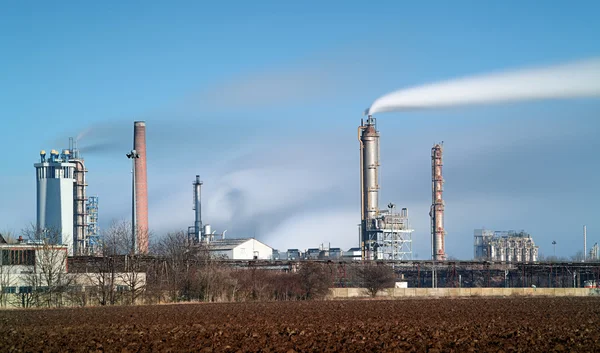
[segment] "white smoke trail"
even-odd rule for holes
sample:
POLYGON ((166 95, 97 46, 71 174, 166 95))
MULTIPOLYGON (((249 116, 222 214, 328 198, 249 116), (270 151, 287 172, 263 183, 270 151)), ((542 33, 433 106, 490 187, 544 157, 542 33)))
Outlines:
POLYGON ((548 99, 560 99, 586 97, 600 97, 600 57, 561 65, 540 68, 519 70, 457 79, 400 90, 385 95, 377 99, 364 114, 370 114, 393 111, 447 107, 465 105, 548 99))
POLYGON ((92 129, 93 128, 89 127, 79 133, 76 137, 76 142, 78 142, 82 139, 92 131, 92 129))

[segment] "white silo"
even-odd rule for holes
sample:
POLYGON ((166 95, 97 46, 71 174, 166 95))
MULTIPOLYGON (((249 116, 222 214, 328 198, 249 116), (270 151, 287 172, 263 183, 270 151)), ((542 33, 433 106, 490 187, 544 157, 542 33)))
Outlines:
POLYGON ((69 256, 73 256, 74 200, 74 184, 75 164, 68 162, 69 158, 69 151, 64 151, 62 155, 53 149, 47 159, 45 151, 40 151, 40 162, 35 164, 37 185, 37 228, 43 236, 49 237, 50 243, 58 243, 68 246, 69 256))

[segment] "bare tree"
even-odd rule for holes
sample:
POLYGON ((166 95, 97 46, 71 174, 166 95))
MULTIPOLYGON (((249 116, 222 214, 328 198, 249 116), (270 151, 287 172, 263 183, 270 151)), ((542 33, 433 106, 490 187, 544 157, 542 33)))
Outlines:
POLYGON ((13 244, 17 243, 17 238, 14 233, 13 231, 9 230, 2 230, 4 231, 0 231, 0 239, 3 239, 7 244, 13 244))
POLYGON ((194 293, 198 291, 198 281, 196 271, 196 259, 195 252, 186 234, 182 231, 168 233, 153 246, 152 251, 159 256, 165 261, 165 270, 161 279, 163 286, 169 294, 172 301, 177 301, 182 300, 189 301, 194 297, 194 293))
POLYGON ((119 296, 117 292, 117 271, 123 270, 122 257, 129 252, 131 247, 131 228, 127 222, 113 220, 110 225, 101 235, 101 258, 92 262, 92 268, 86 275, 91 285, 92 293, 100 305, 114 305, 117 303, 119 296))
POLYGON ((66 271, 68 251, 67 246, 61 244, 61 231, 54 229, 46 229, 40 230, 32 226, 23 230, 23 233, 30 241, 35 250, 35 270, 31 273, 27 275, 26 281, 32 289, 32 300, 34 305, 39 306, 46 306, 50 307, 63 305, 63 295, 72 282, 72 278, 66 271))
POLYGON ((90 293, 97 301, 99 305, 113 305, 117 303, 116 286, 117 260, 119 259, 115 256, 109 255, 107 256, 103 256, 98 260, 92 262, 91 267, 91 271, 86 272, 86 276, 91 289, 90 293))
POLYGON ((8 303, 9 295, 11 294, 9 289, 13 287, 16 283, 16 279, 13 275, 13 267, 9 257, 9 250, 2 250, 0 253, 0 307, 6 307, 8 303))
POLYGON ((126 287, 127 297, 127 303, 132 305, 136 303, 139 297, 144 293, 146 285, 146 274, 142 267, 141 255, 125 255, 125 270, 117 275, 118 277, 126 287))
POLYGON ((575 254, 570 257, 571 261, 578 262, 583 262, 584 260, 584 255, 582 250, 580 250, 575 253, 575 254))
POLYGON ((132 254, 133 242, 131 223, 122 220, 113 222, 101 235, 101 257, 93 260, 90 270, 86 274, 91 289, 91 293, 100 305, 115 305, 124 297, 127 304, 135 304, 146 289, 146 273, 143 265, 144 255, 132 254))
POLYGON ((307 262, 302 264, 298 272, 301 291, 301 297, 304 299, 320 299, 326 296, 328 293, 332 283, 330 277, 323 266, 320 264, 311 262, 307 262))
POLYGON ((384 264, 378 264, 374 265, 366 264, 365 265, 356 267, 357 276, 363 281, 363 285, 367 292, 371 297, 375 297, 380 290, 393 287, 396 277, 393 268, 390 267, 384 264))

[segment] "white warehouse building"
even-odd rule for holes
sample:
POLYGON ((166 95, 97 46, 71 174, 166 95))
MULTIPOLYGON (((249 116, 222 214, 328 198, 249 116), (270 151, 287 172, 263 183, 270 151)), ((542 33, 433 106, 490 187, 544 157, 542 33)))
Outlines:
POLYGON ((207 245, 210 253, 213 257, 235 260, 268 260, 272 259, 273 253, 273 248, 253 238, 243 238, 239 239, 222 239, 210 241, 207 245))

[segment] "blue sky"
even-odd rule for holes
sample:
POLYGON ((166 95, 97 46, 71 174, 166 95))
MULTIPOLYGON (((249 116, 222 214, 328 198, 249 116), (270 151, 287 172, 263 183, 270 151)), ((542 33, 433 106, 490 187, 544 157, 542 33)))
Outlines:
MULTIPOLYGON (((359 217, 357 127, 363 110, 381 95, 403 87, 509 68, 553 64, 600 55, 598 1, 555 2, 507 1, 490 4, 478 1, 384 2, 177 2, 0 2, 0 111, 5 162, 0 167, 0 229, 18 230, 35 220, 35 177, 33 165, 40 149, 65 148, 69 137, 85 132, 81 141, 88 169, 89 193, 99 195, 101 226, 128 215, 130 166, 124 154, 131 146, 133 120, 148 121, 148 171, 151 225, 157 235, 193 224, 191 184, 195 174, 203 175, 205 221, 235 237, 255 236, 276 247, 313 247, 325 241, 344 248, 356 245, 359 217)), ((429 153, 432 143, 445 140, 445 155, 447 251, 455 257, 471 258, 473 228, 524 229, 530 232, 545 254, 552 253, 551 240, 558 241, 557 255, 569 256, 579 250, 583 223, 588 225, 588 245, 600 240, 594 177, 598 172, 599 101, 572 100, 415 112, 381 114, 378 119, 382 137, 382 202, 395 201, 400 207, 408 207, 413 220, 415 253, 424 259, 429 247, 428 211, 430 199, 429 153)))

